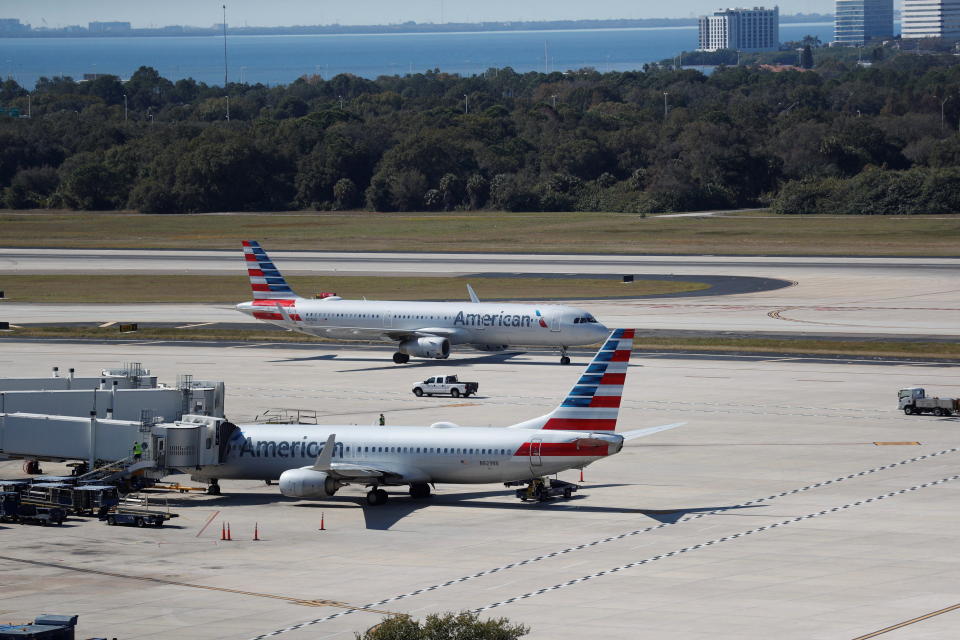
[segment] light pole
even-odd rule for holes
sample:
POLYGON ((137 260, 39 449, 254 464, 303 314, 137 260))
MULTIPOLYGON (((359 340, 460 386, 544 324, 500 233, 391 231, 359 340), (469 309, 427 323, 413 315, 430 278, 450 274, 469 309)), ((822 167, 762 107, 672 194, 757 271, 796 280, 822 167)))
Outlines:
POLYGON ((126 94, 123 94, 124 104, 124 119, 125 123, 127 121, 128 113, 128 99, 126 94))
POLYGON ((948 95, 941 103, 941 127, 940 125, 941 133, 944 129, 945 123, 945 105, 952 97, 948 95))
POLYGON ((469 98, 468 94, 464 94, 465 102, 465 114, 469 114, 469 98))
POLYGON ((343 97, 342 95, 338 95, 339 105, 340 110, 342 111, 343 109, 343 97))
POLYGON ((226 120, 229 121, 230 119, 230 104, 229 95, 226 95, 226 120))
POLYGON ((551 96, 552 102, 552 106, 555 110, 556 108, 556 102, 557 96, 558 95, 554 94, 552 95, 551 96))
POLYGON ((28 119, 32 118, 32 97, 30 93, 27 94, 28 100, 28 119))
POLYGON ((664 100, 664 119, 666 119, 668 114, 669 107, 668 106, 668 92, 663 92, 664 100))

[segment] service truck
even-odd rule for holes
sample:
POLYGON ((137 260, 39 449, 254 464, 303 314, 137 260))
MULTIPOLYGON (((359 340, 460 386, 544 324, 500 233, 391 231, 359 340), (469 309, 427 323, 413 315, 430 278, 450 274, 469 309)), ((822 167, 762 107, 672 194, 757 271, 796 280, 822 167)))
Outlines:
POLYGON ((899 390, 899 407, 907 415, 921 414, 928 412, 938 416, 949 416, 960 412, 960 399, 945 397, 927 397, 924 388, 914 387, 899 390))
POLYGON ((414 385, 412 390, 416 396, 449 395, 453 397, 457 397, 461 396, 468 397, 477 392, 479 386, 477 382, 461 382, 456 375, 431 377, 414 385))

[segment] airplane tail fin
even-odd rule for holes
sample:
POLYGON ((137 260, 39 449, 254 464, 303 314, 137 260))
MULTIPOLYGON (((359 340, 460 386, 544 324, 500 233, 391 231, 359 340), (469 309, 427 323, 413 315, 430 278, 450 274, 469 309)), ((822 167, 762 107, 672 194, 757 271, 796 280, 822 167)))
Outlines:
POLYGON ((625 380, 633 345, 635 329, 616 329, 611 334, 561 404, 549 414, 513 426, 517 428, 584 431, 615 431, 625 380))
POLYGON ((300 297, 295 294, 279 271, 272 262, 267 254, 256 241, 242 241, 243 251, 253 294, 254 301, 269 301, 271 307, 276 304, 292 304, 293 300, 300 297))

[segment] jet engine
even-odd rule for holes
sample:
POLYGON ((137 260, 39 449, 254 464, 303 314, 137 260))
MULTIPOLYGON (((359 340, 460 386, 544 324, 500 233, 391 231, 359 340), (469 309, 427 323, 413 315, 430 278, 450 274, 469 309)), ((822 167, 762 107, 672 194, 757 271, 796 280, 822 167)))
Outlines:
POLYGON ((422 338, 412 338, 404 341, 399 344, 399 352, 412 356, 427 358, 444 359, 448 358, 450 351, 450 344, 448 339, 441 337, 424 337, 422 338))
POLYGON ((287 470, 280 475, 279 484, 280 492, 285 496, 299 498, 325 498, 333 496, 342 484, 326 473, 307 467, 297 469, 287 470))

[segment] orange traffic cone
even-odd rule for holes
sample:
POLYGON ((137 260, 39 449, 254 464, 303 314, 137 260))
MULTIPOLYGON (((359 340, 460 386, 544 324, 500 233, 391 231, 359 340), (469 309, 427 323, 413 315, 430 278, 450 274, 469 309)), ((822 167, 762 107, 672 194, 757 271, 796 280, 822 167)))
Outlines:
POLYGON ((581 467, 580 472, 579 482, 584 482, 583 471, 583 470, 581 467))
POLYGON ((226 526, 226 540, 228 541, 232 541, 232 537, 229 523, 227 523, 226 526))
POLYGON ((319 530, 323 531, 326 530, 325 527, 324 515, 322 512, 321 517, 321 521, 319 530))
POLYGON ((221 541, 223 541, 227 540, 226 528, 226 524, 222 523, 221 537, 221 541))
POLYGON ((258 541, 260 540, 258 534, 258 523, 255 523, 255 528, 254 532, 253 541, 258 541))

